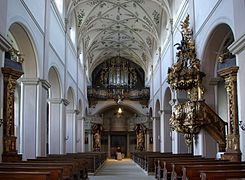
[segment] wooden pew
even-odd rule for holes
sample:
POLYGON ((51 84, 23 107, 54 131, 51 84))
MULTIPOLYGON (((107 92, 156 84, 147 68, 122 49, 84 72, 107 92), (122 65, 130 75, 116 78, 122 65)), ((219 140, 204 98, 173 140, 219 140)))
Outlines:
POLYGON ((77 162, 73 161, 59 160, 53 160, 37 159, 29 159, 25 162, 44 166, 59 166, 64 168, 64 176, 69 177, 71 179, 79 179, 80 177, 80 173, 79 171, 77 162))
MULTIPOLYGON (((164 178, 162 177, 167 177, 167 174, 171 174, 172 168, 172 163, 177 162, 188 162, 202 161, 206 158, 204 158, 200 156, 182 156, 181 154, 177 154, 174 156, 170 156, 162 158, 159 158, 155 160, 155 177, 159 179, 164 178)), ((215 159, 210 159, 213 160, 215 159)))
POLYGON ((52 162, 55 161, 72 162, 76 162, 76 168, 75 172, 76 176, 80 176, 81 179, 87 179, 88 177, 87 166, 88 164, 86 160, 78 158, 72 157, 70 157, 66 155, 56 155, 54 156, 42 157, 38 157, 36 158, 38 159, 33 161, 39 161, 37 160, 44 161, 48 161, 52 162))
POLYGON ((69 153, 65 155, 76 158, 81 158, 86 160, 88 164, 87 163, 88 172, 91 174, 93 174, 99 169, 106 159, 107 155, 105 153, 99 152, 90 152, 86 153, 69 153))
POLYGON ((50 172, 26 172, 22 171, 24 172, 8 171, 0 171, 0 179, 3 180, 50 180, 50 172))
POLYGON ((7 165, 11 165, 11 164, 16 166, 31 167, 59 167, 63 168, 63 179, 67 179, 72 180, 74 179, 73 174, 73 165, 72 163, 62 162, 52 162, 30 161, 21 161, 19 162, 15 162, 9 163, 11 162, 2 163, 1 162, 2 166, 7 165))
POLYGON ((231 163, 227 160, 218 160, 211 158, 204 158, 202 159, 185 160, 181 160, 173 162, 172 161, 172 165, 171 178, 176 178, 181 177, 183 176, 182 171, 183 173, 182 168, 187 165, 201 165, 199 164, 203 165, 208 164, 213 165, 218 164, 222 164, 231 163))
POLYGON ((239 169, 245 169, 245 163, 243 162, 225 162, 227 163, 211 164, 205 164, 187 165, 183 166, 183 170, 182 168, 183 173, 182 180, 193 179, 193 180, 198 179, 200 179, 200 173, 201 171, 212 170, 229 170, 234 169, 232 170, 239 169))
POLYGON ((6 164, 4 165, 0 164, 0 171, 13 172, 11 171, 20 172, 49 172, 50 174, 50 180, 60 180, 64 179, 63 176, 63 168, 61 167, 38 167, 18 165, 13 164, 7 165, 6 164))
POLYGON ((219 180, 234 179, 238 180, 239 179, 244 179, 245 177, 245 171, 244 169, 240 170, 236 170, 233 169, 229 170, 208 170, 202 171, 200 172, 200 176, 201 180, 219 180))

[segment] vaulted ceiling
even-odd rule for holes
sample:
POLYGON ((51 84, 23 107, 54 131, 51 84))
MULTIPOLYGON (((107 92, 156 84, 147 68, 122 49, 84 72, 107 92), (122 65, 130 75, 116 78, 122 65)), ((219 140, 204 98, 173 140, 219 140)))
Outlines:
POLYGON ((68 7, 68 16, 75 16, 76 23, 78 32, 77 36, 78 40, 78 46, 84 54, 83 55, 86 61, 86 64, 90 72, 99 64, 105 60, 115 56, 121 56, 134 62, 142 67, 146 71, 150 64, 152 64, 152 60, 160 45, 163 37, 162 38, 163 29, 165 29, 170 14, 169 5, 167 0, 72 0, 68 7))

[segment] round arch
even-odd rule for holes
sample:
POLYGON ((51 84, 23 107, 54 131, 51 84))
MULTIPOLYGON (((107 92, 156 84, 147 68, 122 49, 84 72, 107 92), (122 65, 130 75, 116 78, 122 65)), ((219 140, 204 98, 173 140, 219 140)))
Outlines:
POLYGON ((73 88, 71 87, 69 87, 67 93, 67 99, 69 102, 68 106, 67 107, 68 110, 74 110, 76 106, 75 98, 75 94, 73 88))
POLYGON ((49 97, 52 98, 61 98, 61 94, 62 94, 61 90, 61 86, 60 81, 59 74, 57 70, 53 65, 49 70, 48 74, 48 78, 49 82, 51 85, 49 97))
POLYGON ((36 115, 38 112, 37 106, 38 102, 38 98, 31 98, 29 96, 38 97, 37 86, 38 81, 36 80, 39 76, 38 63, 35 46, 34 42, 32 41, 32 37, 30 32, 27 27, 23 24, 18 22, 13 22, 9 27, 7 37, 12 46, 23 56, 24 60, 22 64, 22 68, 24 73, 19 80, 15 91, 15 120, 15 131, 17 139, 17 148, 22 154, 23 159, 32 158, 36 158, 36 148, 40 147, 45 144, 38 143, 34 137, 31 141, 27 141, 23 138, 27 136, 27 135, 31 136, 36 137, 38 128, 40 131, 41 125, 37 127, 36 122, 40 120, 36 115), (34 148, 28 148, 32 146, 34 148))
POLYGON ((214 27, 214 28, 209 35, 205 46, 202 63, 202 71, 206 73, 205 82, 204 80, 204 85, 206 88, 205 99, 207 103, 208 104, 220 115, 221 115, 224 120, 227 119, 227 96, 226 91, 224 85, 224 81, 218 74, 219 66, 223 64, 218 61, 222 60, 220 59, 224 52, 224 48, 227 48, 234 40, 234 36, 231 28, 228 24, 222 23, 214 27))
POLYGON ((164 129, 162 135, 164 138, 163 143, 163 152, 172 152, 172 131, 169 124, 169 119, 171 118, 172 110, 172 106, 170 104, 171 98, 172 100, 171 91, 169 87, 165 89, 163 103, 164 101, 163 108, 163 123, 162 121, 163 127, 160 128, 163 129, 164 129))
POLYGON ((15 22, 16 23, 11 24, 9 28, 8 39, 9 37, 10 42, 15 43, 17 44, 13 44, 12 43, 13 47, 17 47, 17 48, 23 56, 24 58, 24 60, 22 64, 23 70, 24 72, 23 77, 28 78, 32 78, 37 77, 39 76, 37 58, 35 51, 35 46, 32 41, 31 39, 32 39, 30 34, 26 27, 23 24, 15 22))
POLYGON ((159 111, 161 110, 160 106, 160 102, 158 98, 155 104, 154 111, 154 117, 160 117, 159 111))
MULTIPOLYGON (((122 106, 128 107, 129 108, 133 110, 139 114, 147 114, 147 112, 145 112, 140 103, 135 103, 137 102, 133 101, 124 100, 122 106)), ((97 113, 102 111, 103 109, 107 108, 116 104, 115 101, 111 100, 110 102, 109 100, 106 102, 101 102, 97 104, 96 109, 93 110, 93 114, 89 114, 92 115, 97 114, 97 113)))

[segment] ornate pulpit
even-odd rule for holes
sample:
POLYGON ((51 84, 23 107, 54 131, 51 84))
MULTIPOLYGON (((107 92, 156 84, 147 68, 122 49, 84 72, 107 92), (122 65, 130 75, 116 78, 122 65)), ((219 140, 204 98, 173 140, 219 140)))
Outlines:
POLYGON ((20 78, 23 73, 22 68, 21 62, 12 60, 9 53, 6 53, 5 58, 5 63, 3 68, 1 68, 4 80, 4 87, 3 98, 4 102, 3 109, 3 148, 2 161, 4 162, 19 161, 22 159, 22 155, 18 154, 16 148, 16 138, 14 130, 14 95, 16 86, 16 82, 18 78, 20 78))

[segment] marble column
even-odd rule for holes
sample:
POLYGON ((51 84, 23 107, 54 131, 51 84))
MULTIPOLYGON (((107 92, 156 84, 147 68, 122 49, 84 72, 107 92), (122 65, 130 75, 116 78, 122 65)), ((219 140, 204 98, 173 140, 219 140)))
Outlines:
POLYGON ((171 135, 172 137, 172 132, 169 125, 169 120, 171 116, 171 111, 169 110, 162 110, 160 113, 160 120, 161 118, 160 122, 161 142, 161 152, 172 152, 172 142, 171 135))
POLYGON ((36 138, 37 130, 37 88, 39 79, 37 78, 21 78, 20 81, 21 88, 21 92, 20 119, 20 143, 21 141, 20 148, 21 152, 23 155, 23 159, 31 158, 31 159, 35 158, 36 152, 36 148, 37 140, 36 138))
POLYGON ((85 118, 78 115, 77 120, 77 152, 84 152, 85 148, 85 143, 84 141, 85 137, 84 126, 84 122, 85 118))
POLYGON ((91 152, 92 151, 93 143, 93 135, 91 131, 91 129, 88 133, 88 151, 91 152))
POLYGON ((159 133, 160 129, 160 117, 153 117, 153 150, 154 152, 159 151, 160 151, 160 131, 159 133))
POLYGON ((76 152, 77 142, 77 126, 76 115, 76 111, 74 110, 67 110, 66 113, 66 153, 74 153, 76 152))
POLYGON ((160 116, 160 152, 164 152, 164 148, 165 142, 164 144, 165 138, 164 140, 165 136, 164 138, 165 129, 164 126, 165 128, 164 121, 164 112, 165 111, 161 110, 158 112, 160 116))
POLYGON ((48 124, 47 107, 48 91, 51 86, 48 81, 47 81, 43 79, 39 79, 39 82, 37 88, 37 132, 36 137, 37 141, 36 156, 44 156, 46 155, 47 147, 47 130, 48 124))
POLYGON ((66 129, 65 122, 66 117, 65 116, 65 109, 66 107, 69 103, 70 102, 65 99, 64 99, 55 98, 47 100, 49 101, 49 146, 49 153, 52 154, 64 154, 65 152, 65 140, 67 139, 65 136, 66 129))

